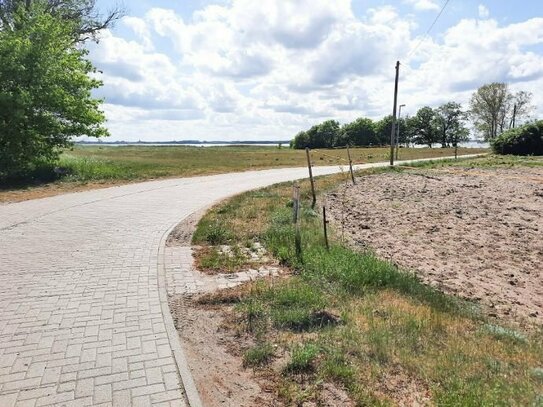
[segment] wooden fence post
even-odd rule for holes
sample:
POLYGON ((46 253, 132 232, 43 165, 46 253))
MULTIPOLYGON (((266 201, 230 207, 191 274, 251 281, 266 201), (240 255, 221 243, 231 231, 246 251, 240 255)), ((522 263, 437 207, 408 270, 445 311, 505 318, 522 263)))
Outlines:
POLYGON ((326 206, 323 206, 323 220, 324 234, 326 249, 329 250, 329 243, 328 239, 327 226, 328 222, 326 216, 326 206))
POLYGON ((308 147, 306 147, 307 164, 308 164, 309 175, 311 184, 312 196, 312 209, 314 209, 316 202, 316 197, 314 181, 312 171, 311 159, 310 155, 310 151, 308 147))
POLYGON ((293 203, 293 223, 295 224, 297 223, 299 208, 300 192, 300 188, 297 182, 296 181, 293 185, 293 197, 292 195, 293 203))
POLYGON ((353 169, 349 146, 347 144, 347 151, 349 163, 351 177, 353 185, 356 185, 353 169))

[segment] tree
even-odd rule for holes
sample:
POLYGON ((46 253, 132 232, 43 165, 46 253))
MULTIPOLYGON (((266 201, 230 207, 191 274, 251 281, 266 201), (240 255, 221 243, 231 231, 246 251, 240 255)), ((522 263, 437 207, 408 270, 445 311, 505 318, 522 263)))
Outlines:
POLYGON ((351 145, 352 146, 365 146, 378 144, 378 140, 376 136, 375 126, 372 120, 368 118, 359 118, 354 121, 345 125, 341 128, 340 135, 337 144, 341 146, 351 145))
POLYGON ((331 148, 335 145, 339 135, 340 125, 338 121, 332 120, 327 120, 320 124, 313 127, 307 131, 308 136, 309 140, 309 148, 331 148))
POLYGON ((295 137, 290 143, 290 146, 295 149, 303 149, 309 146, 309 138, 307 134, 307 132, 301 131, 295 137))
POLYGON ((467 113, 464 112, 460 104, 455 102, 448 102, 434 110, 435 117, 434 115, 435 126, 438 134, 438 138, 443 148, 447 147, 451 145, 456 146, 461 141, 467 140, 469 135, 469 130, 465 127, 464 122, 467 118, 467 113))
POLYGON ((511 93, 506 83, 500 83, 494 82, 480 87, 472 96, 470 103, 470 114, 473 120, 475 128, 482 134, 485 140, 493 140, 500 134, 509 127, 513 125, 513 120, 517 123, 528 117, 531 110, 531 93, 522 91, 515 94, 511 93))
POLYGON ((77 22, 63 20, 48 13, 43 3, 35 2, 28 8, 20 7, 12 17, 17 30, 0 30, 0 178, 22 175, 39 165, 52 162, 58 158, 61 149, 71 145, 73 136, 101 137, 109 134, 101 125, 105 120, 103 112, 99 110, 100 100, 92 98, 91 91, 102 84, 88 75, 96 71, 86 58, 87 51, 73 43, 73 30, 77 22))
POLYGON ((415 116, 410 121, 410 125, 413 136, 413 141, 417 144, 426 144, 431 148, 433 144, 438 141, 438 133, 435 126, 435 113, 433 109, 427 106, 418 110, 415 116))
POLYGON ((117 20, 125 14, 121 7, 116 6, 103 15, 98 12, 96 6, 96 0, 0 0, 0 30, 17 30, 17 13, 20 13, 21 7, 28 12, 34 5, 39 4, 44 7, 44 12, 53 16, 65 22, 68 22, 72 29, 72 35, 75 42, 83 42, 89 39, 96 39, 96 35, 102 30, 109 27, 117 20))
POLYGON ((389 145, 390 143, 392 124, 393 120, 392 115, 388 115, 379 121, 375 123, 375 127, 376 133, 377 143, 381 145, 389 145))
POLYGON ((304 132, 303 131, 297 134, 291 143, 294 148, 299 149, 308 147, 311 148, 331 148, 336 145, 339 136, 340 126, 339 122, 332 120, 328 120, 320 124, 313 126, 308 130, 304 132))
POLYGON ((535 121, 535 122, 524 125, 517 128, 507 130, 492 141, 491 145, 496 154, 534 155, 543 155, 543 121, 535 121))

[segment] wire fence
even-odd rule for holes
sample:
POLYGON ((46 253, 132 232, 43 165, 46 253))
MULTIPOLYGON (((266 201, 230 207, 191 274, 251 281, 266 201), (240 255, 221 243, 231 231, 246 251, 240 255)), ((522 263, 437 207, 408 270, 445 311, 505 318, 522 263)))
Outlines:
MULTIPOLYGON (((352 187, 356 185, 356 179, 354 175, 354 165, 365 164, 365 162, 352 162, 348 147, 346 150, 346 156, 342 156, 334 154, 328 150, 316 149, 312 150, 306 149, 308 170, 311 186, 311 192, 313 200, 311 206, 314 210, 318 203, 322 217, 323 234, 325 246, 328 250, 330 246, 329 239, 330 234, 328 228, 330 211, 327 219, 327 209, 330 210, 327 205, 326 196, 319 195, 317 191, 319 184, 313 177, 312 169, 313 165, 312 158, 316 156, 329 158, 334 164, 339 166, 341 183, 345 186, 339 191, 340 211, 340 233, 341 241, 344 242, 345 238, 345 228, 347 220, 345 215, 349 192, 352 187)), ((519 180, 539 183, 543 184, 543 177, 507 175, 501 173, 478 171, 468 167, 449 167, 447 168, 432 168, 432 174, 439 174, 468 175, 488 177, 499 177, 502 179, 519 180)), ((296 252, 302 261, 301 226, 301 200, 299 183, 295 183, 293 193, 293 202, 294 214, 293 219, 296 229, 296 252)), ((396 168, 409 170, 415 173, 415 171, 424 171, 424 167, 405 165, 400 165, 396 168)), ((428 175, 423 175, 429 178, 435 178, 428 175)))

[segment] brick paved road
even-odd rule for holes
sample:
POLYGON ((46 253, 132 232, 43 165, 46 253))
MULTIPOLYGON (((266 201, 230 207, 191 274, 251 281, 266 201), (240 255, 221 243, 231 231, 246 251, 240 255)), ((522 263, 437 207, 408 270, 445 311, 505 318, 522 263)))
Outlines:
MULTIPOLYGON (((162 273, 164 238, 171 227, 190 214, 232 194, 278 182, 307 176, 305 168, 272 170, 183 179, 154 181, 0 206, 0 407, 60 405, 143 406, 149 405, 182 406, 187 404, 185 389, 180 380, 178 365, 180 347, 166 305, 165 279, 162 273)), ((318 175, 337 171, 338 167, 318 167, 313 170, 318 175)))

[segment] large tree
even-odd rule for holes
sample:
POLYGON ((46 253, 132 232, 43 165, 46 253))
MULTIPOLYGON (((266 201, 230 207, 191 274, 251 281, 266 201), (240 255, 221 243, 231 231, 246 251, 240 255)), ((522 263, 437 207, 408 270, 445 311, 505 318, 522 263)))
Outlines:
POLYGON ((328 120, 316 125, 312 126, 309 130, 298 133, 291 142, 291 146, 297 149, 307 148, 305 147, 314 148, 333 148, 337 143, 340 130, 340 123, 334 120, 328 120))
POLYGON ((340 136, 337 144, 343 146, 349 145, 352 146, 365 146, 379 144, 376 135, 375 126, 372 120, 368 118, 359 118, 354 121, 345 125, 341 129, 340 136))
POLYGON ((506 83, 502 83, 494 82, 480 87, 472 96, 470 103, 470 113, 477 131, 482 134, 485 140, 493 140, 500 134, 507 129, 527 118, 531 110, 531 93, 522 91, 513 94, 506 83))
POLYGON ((70 146, 73 137, 84 135, 94 137, 107 136, 107 130, 101 126, 105 118, 99 107, 101 101, 93 98, 90 92, 101 85, 100 81, 90 76, 95 70, 90 62, 84 58, 88 52, 73 42, 73 33, 78 21, 64 20, 49 13, 44 3, 34 2, 28 7, 20 7, 11 17, 16 30, 0 30, 0 177, 5 177, 21 175, 38 165, 56 160, 62 148, 70 146))
POLYGON ((379 144, 384 145, 388 145, 390 144, 392 124, 393 124, 393 119, 392 114, 384 117, 380 120, 375 123, 376 138, 377 138, 379 144))
POLYGON ((117 5, 104 14, 100 13, 96 6, 96 0, 0 0, 0 30, 16 30, 18 27, 18 19, 16 16, 22 9, 29 11, 34 5, 39 4, 44 8, 44 12, 56 17, 62 21, 67 22, 72 30, 72 37, 75 42, 83 42, 89 39, 96 39, 97 34, 102 30, 108 27, 124 14, 123 9, 117 5))
POLYGON ((462 106, 458 103, 454 102, 449 102, 440 106, 434 110, 434 121, 439 141, 443 148, 447 147, 451 145, 456 146, 461 141, 467 140, 469 136, 469 130, 465 127, 465 122, 467 119, 467 113, 462 110, 462 106))
POLYGON ((435 124, 435 111, 430 107, 426 106, 419 109, 415 115, 409 121, 414 143, 419 144, 425 144, 431 147, 434 143, 438 142, 438 133, 435 124))

